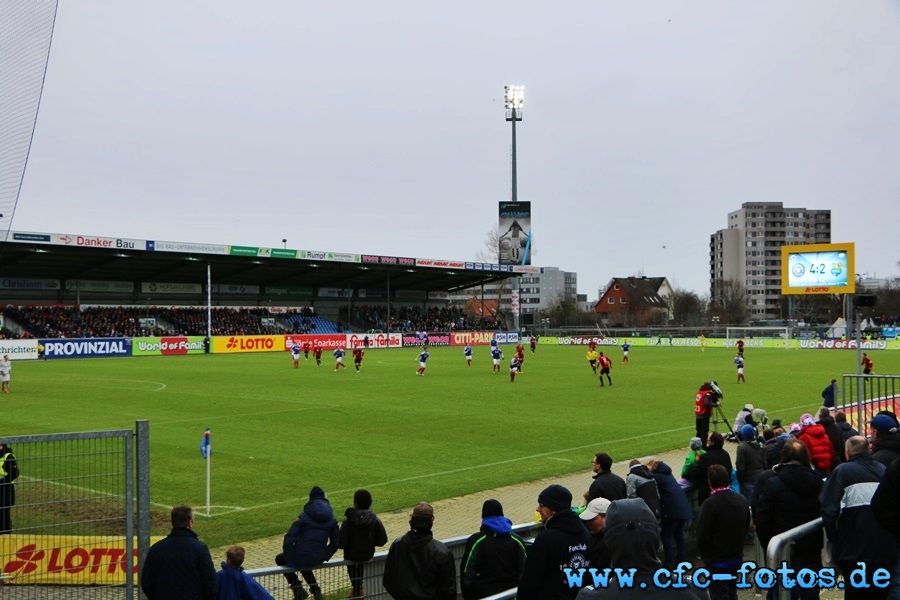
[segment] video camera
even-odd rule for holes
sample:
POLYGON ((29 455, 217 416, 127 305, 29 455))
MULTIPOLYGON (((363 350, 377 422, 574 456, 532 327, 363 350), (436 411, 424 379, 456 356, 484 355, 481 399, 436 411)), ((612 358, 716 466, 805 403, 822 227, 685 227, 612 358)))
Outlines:
POLYGON ((707 396, 712 395, 718 403, 725 397, 718 385, 716 381, 710 381, 708 382, 704 382, 700 389, 707 391, 707 396))

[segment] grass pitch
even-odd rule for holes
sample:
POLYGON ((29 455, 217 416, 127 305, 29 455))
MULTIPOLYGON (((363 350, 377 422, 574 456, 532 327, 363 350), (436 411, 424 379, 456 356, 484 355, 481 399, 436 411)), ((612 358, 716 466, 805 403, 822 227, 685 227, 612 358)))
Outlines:
MULTIPOLYGON (((585 361, 586 347, 539 346, 535 355, 526 350, 524 373, 509 383, 510 346, 500 374, 492 374, 488 348, 475 347, 473 366, 467 368, 461 348, 432 348, 425 377, 416 376, 418 349, 368 350, 359 375, 347 356, 347 368, 337 373, 328 353, 319 369, 311 358, 294 370, 289 353, 17 362, 7 403, 2 432, 14 435, 133 427, 136 419, 149 419, 151 435, 151 499, 165 524, 170 506, 186 502, 202 511, 205 504, 205 464, 198 450, 205 427, 212 428, 212 517, 203 523, 203 539, 215 546, 282 533, 301 508, 312 485, 324 487, 337 511, 352 504, 353 490, 364 486, 375 494, 379 512, 582 469, 588 477, 593 453, 605 450, 617 461, 685 446, 694 433, 693 398, 700 383, 715 378, 725 394, 725 413, 730 420, 747 401, 788 422, 821 406, 820 392, 831 379, 856 370, 854 351, 751 349, 746 350, 746 384, 737 385, 732 351, 720 348, 651 347, 633 344, 629 365, 622 365, 620 348, 599 348, 613 357, 613 386, 601 387, 585 361)), ((873 353, 877 373, 900 373, 900 352, 873 353)))

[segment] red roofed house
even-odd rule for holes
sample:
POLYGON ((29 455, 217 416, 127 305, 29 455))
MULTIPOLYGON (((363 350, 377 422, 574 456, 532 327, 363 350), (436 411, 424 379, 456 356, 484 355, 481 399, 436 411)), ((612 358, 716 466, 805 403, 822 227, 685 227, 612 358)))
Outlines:
POLYGON ((670 303, 673 291, 665 277, 614 277, 609 283, 594 308, 594 312, 603 315, 607 326, 642 326, 665 324, 672 317, 670 303))

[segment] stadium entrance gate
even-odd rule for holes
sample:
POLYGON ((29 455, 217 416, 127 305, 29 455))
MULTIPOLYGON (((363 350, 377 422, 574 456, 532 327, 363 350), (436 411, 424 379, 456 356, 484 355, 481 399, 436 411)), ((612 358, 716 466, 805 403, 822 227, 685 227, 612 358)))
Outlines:
POLYGON ((149 423, 138 420, 134 430, 123 430, 0 437, 9 446, 18 466, 19 475, 14 484, 0 487, 0 512, 8 505, 10 487, 14 488, 15 502, 9 509, 11 528, 8 535, 0 535, 0 597, 23 598, 138 599, 136 569, 138 555, 145 556, 149 546, 149 423))
POLYGON ((861 434, 865 436, 865 423, 880 411, 889 410, 897 414, 900 407, 900 375, 881 375, 843 374, 841 391, 842 397, 836 404, 842 408, 853 425, 861 434))

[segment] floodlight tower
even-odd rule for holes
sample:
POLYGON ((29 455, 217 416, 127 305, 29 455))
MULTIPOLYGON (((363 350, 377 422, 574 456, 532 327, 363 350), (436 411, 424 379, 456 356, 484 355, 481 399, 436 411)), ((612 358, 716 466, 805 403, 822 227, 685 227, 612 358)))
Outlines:
MULTIPOLYGON (((516 123, 523 120, 522 114, 524 103, 524 85, 506 85, 504 89, 504 101, 506 116, 506 121, 511 122, 512 129, 511 168, 511 201, 517 202, 517 157, 516 134, 516 123)), ((512 295, 519 304, 519 287, 518 276, 513 276, 512 281, 512 295)), ((519 310, 513 310, 513 316, 514 328, 517 333, 521 333, 519 321, 519 310)))
POLYGON ((517 201, 517 170, 516 153, 516 123, 522 120, 522 112, 524 104, 524 86, 508 86, 504 88, 505 92, 504 96, 505 100, 506 121, 511 122, 512 126, 512 149, 511 153, 512 167, 512 176, 511 201, 517 201))

